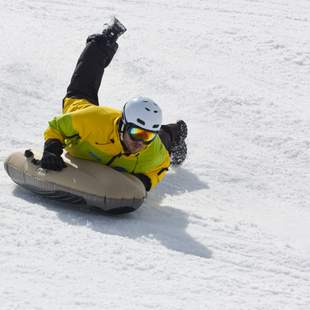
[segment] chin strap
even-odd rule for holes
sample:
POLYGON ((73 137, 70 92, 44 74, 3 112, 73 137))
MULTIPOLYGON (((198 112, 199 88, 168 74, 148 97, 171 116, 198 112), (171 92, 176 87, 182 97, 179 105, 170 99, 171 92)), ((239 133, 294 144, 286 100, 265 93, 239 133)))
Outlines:
POLYGON ((126 126, 125 121, 124 123, 123 119, 120 119, 119 126, 119 133, 121 142, 123 142, 124 136, 124 134, 126 126))
POLYGON ((127 152, 128 151, 126 146, 124 142, 124 135, 126 128, 126 124, 123 119, 121 119, 119 125, 119 133, 120 141, 122 145, 125 152, 127 152))

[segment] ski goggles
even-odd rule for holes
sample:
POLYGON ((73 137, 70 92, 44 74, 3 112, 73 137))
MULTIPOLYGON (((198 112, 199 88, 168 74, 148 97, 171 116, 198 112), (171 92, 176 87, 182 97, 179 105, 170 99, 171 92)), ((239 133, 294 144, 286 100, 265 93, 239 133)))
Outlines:
POLYGON ((148 131, 141 128, 135 127, 129 127, 128 130, 127 129, 129 135, 132 140, 142 142, 145 144, 149 144, 150 143, 154 140, 157 135, 157 133, 155 132, 148 131))

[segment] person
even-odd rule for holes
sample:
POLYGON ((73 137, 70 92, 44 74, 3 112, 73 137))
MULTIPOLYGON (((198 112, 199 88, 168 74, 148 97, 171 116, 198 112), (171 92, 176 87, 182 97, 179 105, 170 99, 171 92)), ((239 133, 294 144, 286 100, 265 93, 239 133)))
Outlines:
POLYGON ((156 186, 163 178, 167 172, 170 165, 178 166, 186 159, 187 147, 185 141, 187 134, 187 125, 182 119, 173 124, 162 125, 162 112, 160 107, 150 98, 139 96, 129 100, 124 106, 122 111, 106 106, 99 106, 98 92, 104 72, 118 49, 117 39, 127 30, 119 20, 114 17, 110 23, 106 24, 101 34, 95 34, 88 37, 86 41, 86 46, 79 58, 63 101, 63 114, 52 119, 43 135, 45 140, 43 154, 40 164, 41 168, 60 171, 66 166, 61 156, 64 148, 71 156, 95 161, 121 171, 125 171, 134 175, 141 180, 147 191, 156 186))

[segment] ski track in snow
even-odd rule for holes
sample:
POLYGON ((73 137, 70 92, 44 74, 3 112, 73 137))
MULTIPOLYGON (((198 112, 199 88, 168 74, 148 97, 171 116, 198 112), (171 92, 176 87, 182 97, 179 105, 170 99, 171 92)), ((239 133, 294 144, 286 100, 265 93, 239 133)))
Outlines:
POLYGON ((188 159, 182 168, 172 170, 139 210, 132 214, 120 217, 111 217, 37 197, 11 183, 4 170, 0 170, 1 195, 0 200, 0 309, 259 309, 306 310, 310 303, 310 244, 309 237, 310 209, 310 137, 309 81, 310 67, 310 2, 289 0, 177 1, 71 1, 1 1, 0 91, 1 107, 0 157, 2 164, 8 154, 16 149, 42 147, 42 134, 49 120, 60 111, 62 99, 78 56, 88 35, 99 31, 110 15, 117 15, 129 30, 119 41, 120 49, 104 77, 99 95, 102 103, 119 107, 129 98, 142 93, 156 100, 163 106, 166 123, 184 118, 189 126, 188 159))

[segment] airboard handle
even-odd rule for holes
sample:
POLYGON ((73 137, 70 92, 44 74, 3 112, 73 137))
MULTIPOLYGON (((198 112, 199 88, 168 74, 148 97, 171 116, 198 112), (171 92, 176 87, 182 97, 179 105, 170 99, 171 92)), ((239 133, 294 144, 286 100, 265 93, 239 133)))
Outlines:
POLYGON ((27 159, 31 161, 32 164, 36 165, 40 165, 40 163, 41 161, 34 158, 34 156, 33 152, 29 149, 27 149, 26 151, 25 149, 24 155, 27 159))

